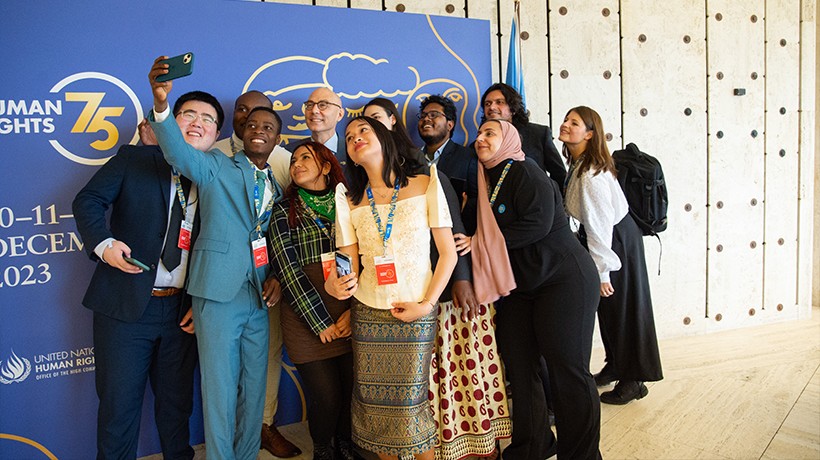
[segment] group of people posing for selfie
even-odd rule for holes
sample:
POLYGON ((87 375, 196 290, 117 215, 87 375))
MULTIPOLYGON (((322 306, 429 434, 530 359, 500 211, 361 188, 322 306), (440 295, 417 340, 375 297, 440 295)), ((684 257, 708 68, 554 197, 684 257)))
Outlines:
POLYGON ((444 459, 489 458, 519 459, 600 459, 600 403, 623 404, 648 395, 644 382, 662 379, 641 233, 630 215, 605 138, 600 115, 586 106, 569 109, 559 130, 563 159, 555 148, 549 128, 531 122, 520 95, 509 85, 493 84, 481 97, 484 117, 469 147, 452 141, 458 115, 452 100, 436 94, 421 100, 416 127, 425 146, 414 145, 394 103, 381 97, 368 102, 359 116, 348 118, 340 98, 329 88, 316 88, 302 107, 311 137, 279 147, 282 121, 265 94, 253 90, 238 97, 233 114, 233 136, 216 143, 225 117, 217 100, 205 91, 185 93, 169 108, 172 81, 156 81, 169 70, 164 56, 155 61, 149 74, 154 106, 140 131, 144 146, 126 146, 99 170, 74 201, 75 216, 90 256, 99 263, 83 304, 93 310, 99 399, 98 450, 102 458, 126 456, 136 448, 142 394, 149 379, 156 396, 156 421, 165 458, 192 458, 188 432, 195 362, 200 365, 207 458, 254 459, 261 447, 280 457, 298 456, 302 451, 276 430, 274 419, 283 343, 303 382, 314 459, 391 458, 444 459), (589 369, 596 313, 606 353, 606 365, 594 376, 589 369), (499 439, 512 438, 501 453, 499 439), (599 395, 597 386, 615 386, 599 395))

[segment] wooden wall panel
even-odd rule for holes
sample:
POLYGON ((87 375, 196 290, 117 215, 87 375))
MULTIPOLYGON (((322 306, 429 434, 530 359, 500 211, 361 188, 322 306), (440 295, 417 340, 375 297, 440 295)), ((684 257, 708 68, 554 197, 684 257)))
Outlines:
POLYGON ((764 1, 760 0, 738 2, 731 0, 712 0, 707 3, 707 24, 709 164, 708 286, 707 300, 708 328, 719 329, 741 327, 757 321, 750 313, 761 309, 763 292, 763 263, 764 111, 764 1))
POLYGON ((276 0, 275 3, 295 4, 302 5, 311 5, 313 4, 312 0, 276 0))
MULTIPOLYGON (((549 69, 547 32, 547 5, 545 0, 522 0, 520 4, 520 13, 521 19, 519 33, 522 37, 521 45, 522 51, 522 65, 525 82, 526 106, 530 113, 530 120, 537 123, 550 125, 549 69)), ((514 9, 512 1, 503 1, 501 11, 501 41, 502 65, 500 69, 500 77, 493 81, 505 81, 509 47, 512 17, 514 9)))
MULTIPOLYGON (((813 232, 820 232, 820 227, 814 227, 816 213, 820 212, 817 206, 817 196, 820 192, 820 179, 816 182, 818 163, 820 159, 820 146, 817 139, 820 134, 817 116, 817 104, 820 88, 817 87, 818 59, 818 43, 817 0, 801 0, 800 36, 800 55, 801 65, 800 88, 800 125, 801 133, 799 150, 800 160, 799 203, 798 279, 798 301, 801 319, 811 317, 812 311, 812 267, 820 264, 820 253, 812 251, 813 232)), ((820 293, 820 278, 813 289, 815 293, 820 293)))
POLYGON ((468 17, 476 19, 482 19, 490 21, 490 33, 492 70, 491 81, 498 81, 501 67, 500 60, 500 52, 498 36, 500 32, 498 20, 498 4, 497 0, 468 0, 467 5, 468 17))
POLYGON ((800 77, 799 38, 800 0, 767 0, 766 7, 766 121, 765 205, 764 288, 763 310, 760 319, 769 321, 797 318, 799 311, 797 304, 797 255, 799 163, 798 150, 800 133, 799 118, 799 83, 800 77))
MULTIPOLYGON (((351 8, 363 9, 372 10, 382 10, 382 0, 351 0, 351 8)), ((337 0, 339 3, 346 2, 346 0, 337 0)))
POLYGON ((621 149, 621 89, 620 66, 620 40, 618 2, 613 0, 590 2, 586 0, 566 0, 559 2, 551 2, 549 11, 550 79, 552 101, 551 126, 558 128, 569 108, 584 105, 594 108, 602 117, 610 149, 621 149))
POLYGON ((646 152, 658 158, 663 165, 669 193, 669 227, 661 236, 663 246, 654 238, 648 237, 644 239, 658 331, 661 335, 701 333, 705 324, 706 286, 707 163, 706 150, 706 54, 705 5, 703 0, 690 0, 662 3, 651 0, 621 0, 623 113, 623 143, 633 142, 646 152))
POLYGON ((384 4, 386 11, 394 11, 435 15, 457 17, 465 17, 466 13, 465 9, 466 5, 466 0, 454 1, 456 0, 385 0, 384 4))

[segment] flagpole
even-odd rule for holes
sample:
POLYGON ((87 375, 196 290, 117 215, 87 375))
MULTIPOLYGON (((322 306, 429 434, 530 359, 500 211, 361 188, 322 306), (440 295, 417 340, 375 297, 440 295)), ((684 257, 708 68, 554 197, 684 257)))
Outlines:
POLYGON ((526 104, 524 85, 522 62, 520 31, 520 2, 517 0, 514 3, 514 13, 511 25, 510 42, 507 65, 506 78, 506 83, 515 89, 522 96, 522 101, 526 104))

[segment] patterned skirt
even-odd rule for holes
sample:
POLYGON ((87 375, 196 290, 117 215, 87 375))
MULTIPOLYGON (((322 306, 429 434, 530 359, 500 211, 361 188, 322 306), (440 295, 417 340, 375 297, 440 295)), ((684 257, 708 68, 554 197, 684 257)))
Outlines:
POLYGON ((439 436, 439 441, 436 447, 436 458, 442 460, 456 460, 471 456, 490 456, 496 448, 496 440, 511 437, 511 426, 503 374, 494 334, 495 306, 483 307, 474 321, 461 320, 461 313, 452 302, 440 303, 437 321, 439 330, 433 357, 430 375, 430 402, 439 436))
POLYGON ((352 438, 357 445, 371 452, 400 456, 428 451, 435 446, 437 430, 433 420, 428 399, 429 387, 429 372, 434 339, 436 338, 436 320, 435 311, 411 323, 405 323, 393 317, 389 310, 374 309, 363 304, 354 298, 352 302, 352 326, 354 365, 354 386, 351 410, 352 414, 352 438))

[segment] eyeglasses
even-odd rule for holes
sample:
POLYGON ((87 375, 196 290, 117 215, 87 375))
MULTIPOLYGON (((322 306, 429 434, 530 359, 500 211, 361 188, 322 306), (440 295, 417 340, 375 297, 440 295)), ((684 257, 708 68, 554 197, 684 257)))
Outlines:
POLYGON ((423 120, 427 118, 433 120, 439 117, 440 116, 445 116, 444 114, 438 111, 430 111, 426 112, 421 112, 416 115, 419 120, 423 120))
POLYGON ((199 118, 203 125, 212 126, 216 124, 216 120, 212 116, 208 114, 200 114, 195 111, 191 110, 187 110, 179 114, 184 120, 188 122, 192 122, 199 118))
POLYGON ((335 106, 341 109, 342 106, 333 102, 322 100, 317 102, 309 101, 305 101, 303 104, 305 111, 312 111, 314 107, 318 107, 319 111, 324 111, 331 105, 335 106))

